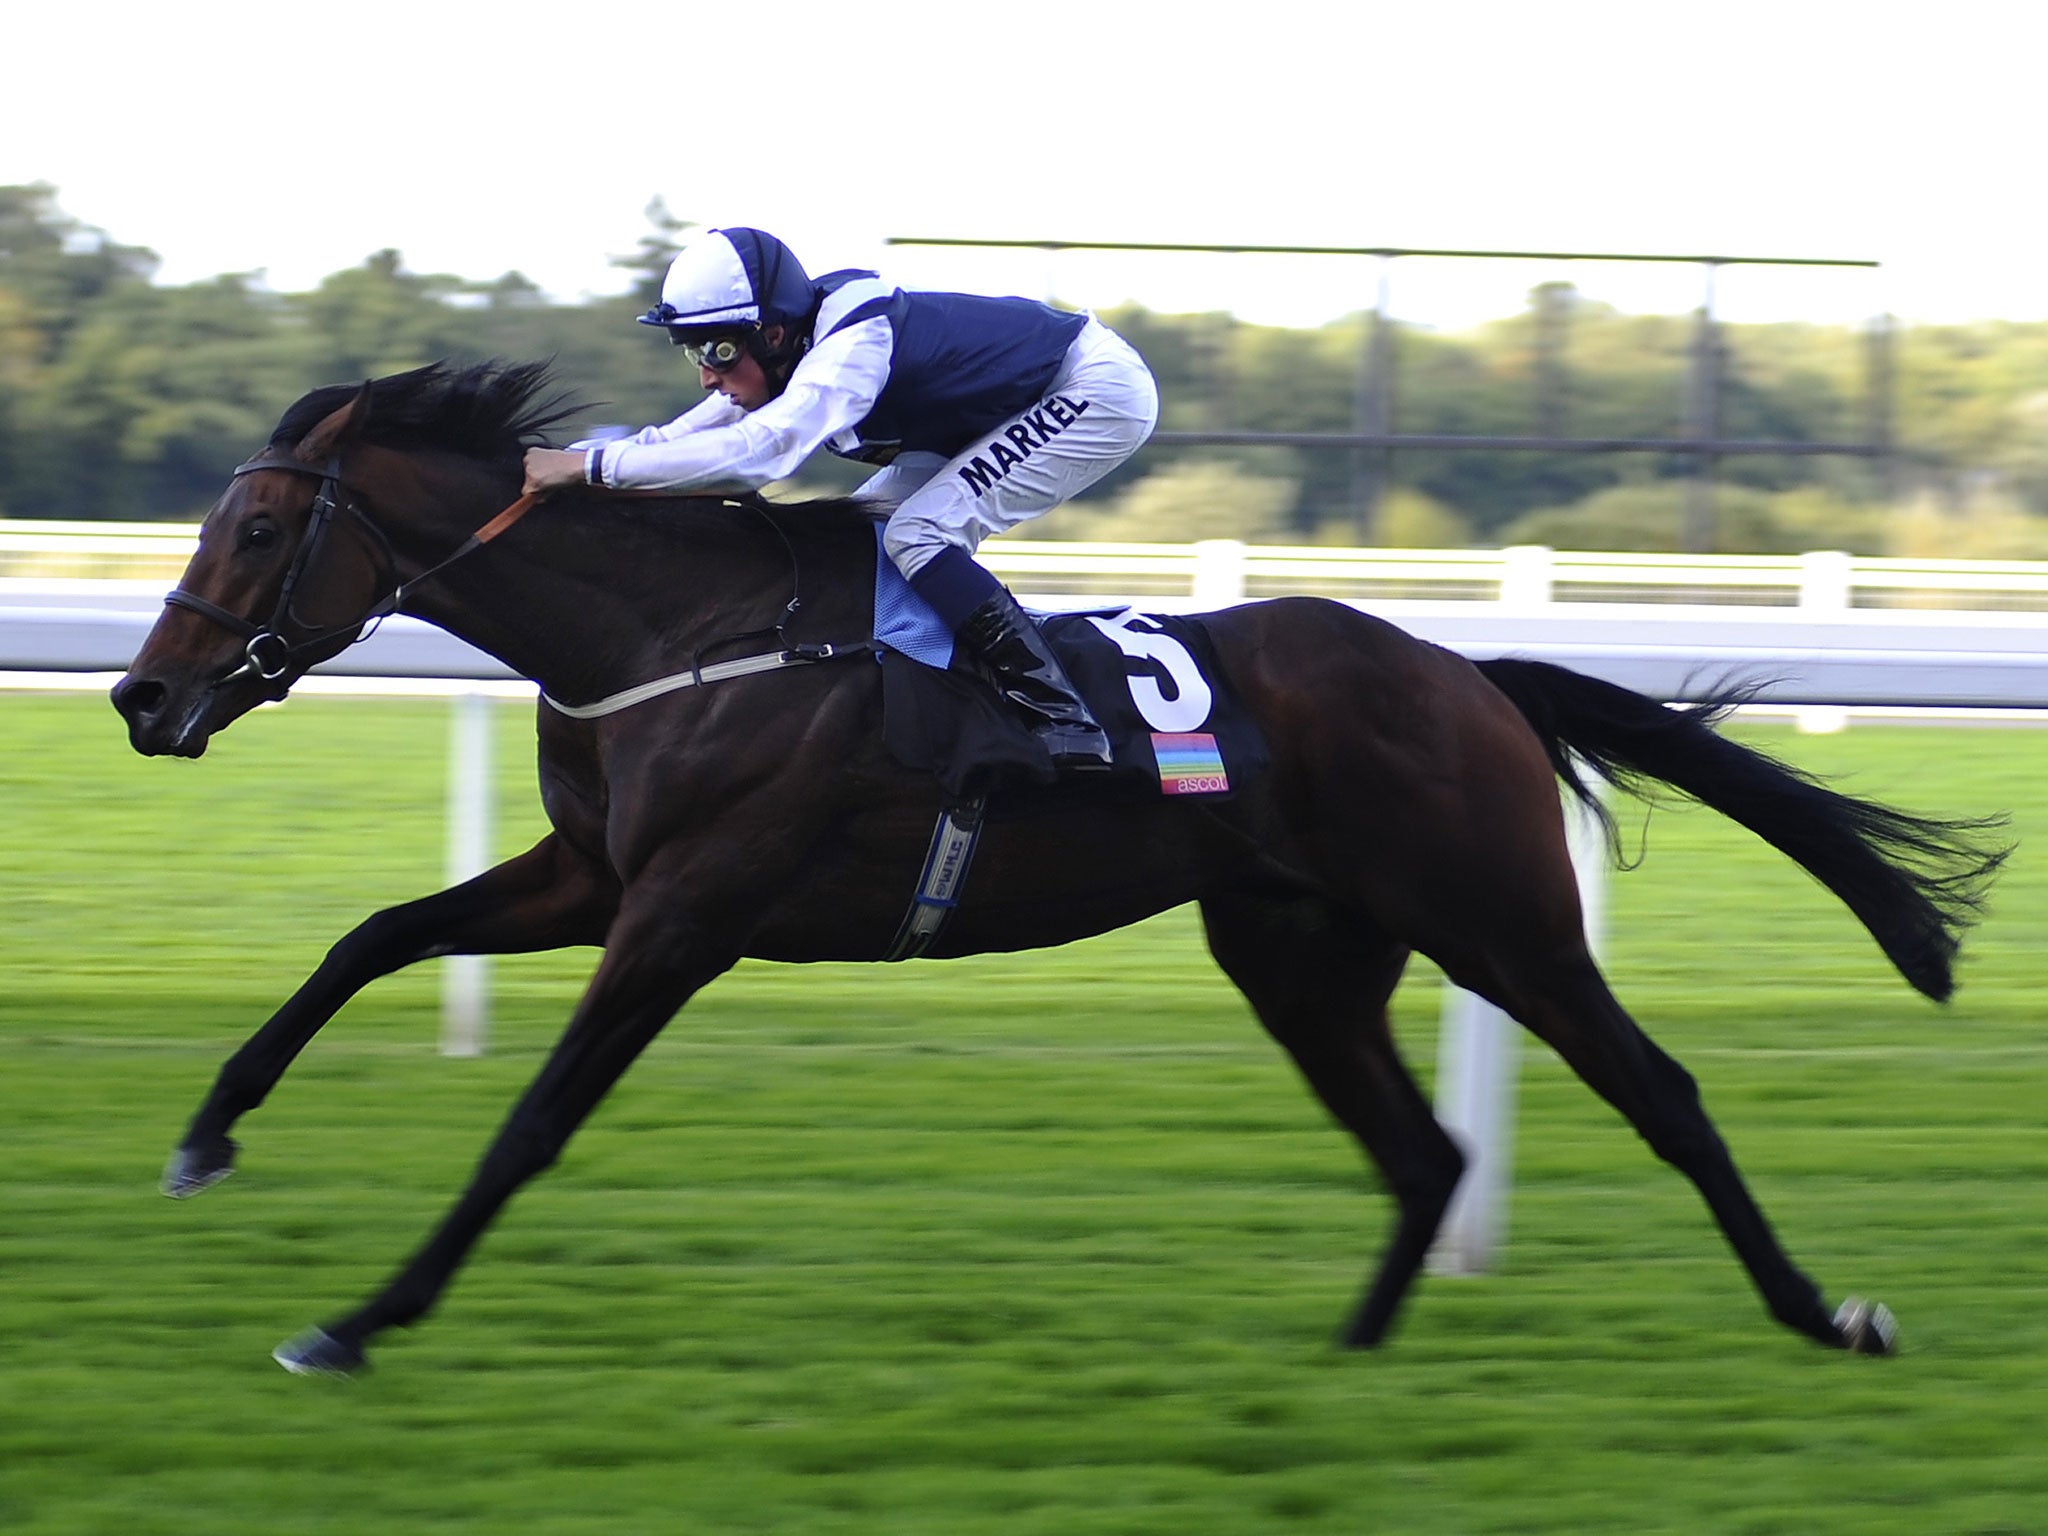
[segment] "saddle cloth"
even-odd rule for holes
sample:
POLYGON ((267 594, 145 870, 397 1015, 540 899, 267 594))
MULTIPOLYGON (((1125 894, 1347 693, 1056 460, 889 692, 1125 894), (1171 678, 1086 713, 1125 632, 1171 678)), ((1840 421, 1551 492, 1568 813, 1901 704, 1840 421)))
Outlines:
MULTIPOLYGON (((1227 683, 1205 625, 1198 619, 1107 609, 1033 617, 1112 741, 1113 766, 1108 773, 1069 775, 1061 786, 1093 800, 1106 792, 1139 798, 1230 795, 1263 769, 1267 759, 1263 737, 1227 683)), ((1052 786, 1057 778, 1045 749, 1020 711, 1000 697, 986 669, 955 651, 952 634, 878 548, 874 630, 884 671, 884 740, 899 763, 935 774, 952 803, 963 805, 999 790, 1052 786)))

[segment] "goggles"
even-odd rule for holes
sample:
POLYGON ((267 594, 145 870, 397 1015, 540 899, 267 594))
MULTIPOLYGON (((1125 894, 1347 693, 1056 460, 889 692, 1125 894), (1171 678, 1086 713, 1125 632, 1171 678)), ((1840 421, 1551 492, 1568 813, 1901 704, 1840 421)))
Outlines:
POLYGON ((747 334, 754 327, 744 327, 708 338, 686 336, 682 331, 683 314, 674 306, 664 300, 639 318, 639 323, 666 329, 672 343, 684 349, 686 358, 693 364, 722 372, 734 366, 748 350, 747 334))
POLYGON ((685 359, 690 363, 717 372, 724 372, 735 366, 746 353, 745 339, 739 336, 725 335, 705 339, 680 342, 685 359))

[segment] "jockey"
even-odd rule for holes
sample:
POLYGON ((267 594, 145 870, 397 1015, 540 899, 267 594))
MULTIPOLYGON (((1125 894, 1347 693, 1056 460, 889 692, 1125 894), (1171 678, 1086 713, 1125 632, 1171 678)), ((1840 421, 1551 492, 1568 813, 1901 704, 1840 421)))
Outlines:
POLYGON ((683 347, 710 396, 674 420, 619 440, 527 452, 526 490, 581 484, 637 489, 755 488, 786 477, 819 448, 881 467, 854 494, 886 522, 882 544, 913 589, 994 673, 1004 694, 1028 713, 1058 767, 1104 767, 1111 761, 1107 739, 1040 633, 1004 586, 972 558, 980 541, 1059 506, 1127 459, 1151 435, 1158 409, 1154 378, 1134 348, 1097 320, 1029 300, 903 290, 864 270, 837 271, 813 281, 782 242, 756 229, 704 231, 673 259, 657 308, 640 318, 683 347))

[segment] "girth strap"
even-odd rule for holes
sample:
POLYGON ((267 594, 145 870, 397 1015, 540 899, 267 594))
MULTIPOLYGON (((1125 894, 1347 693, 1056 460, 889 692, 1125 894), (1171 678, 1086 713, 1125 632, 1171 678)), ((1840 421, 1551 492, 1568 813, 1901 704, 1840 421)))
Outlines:
POLYGON ((543 700, 557 712, 574 719, 585 720, 607 716, 668 693, 776 669, 872 652, 877 648, 872 640, 849 644, 796 645, 780 651, 696 667, 629 688, 584 705, 567 705, 544 693, 543 700))

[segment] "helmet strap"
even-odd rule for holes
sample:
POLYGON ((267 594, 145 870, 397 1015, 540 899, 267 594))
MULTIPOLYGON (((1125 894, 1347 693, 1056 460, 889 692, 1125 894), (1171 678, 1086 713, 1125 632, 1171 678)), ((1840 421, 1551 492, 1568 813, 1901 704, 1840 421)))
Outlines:
POLYGON ((784 325, 782 343, 771 347, 766 338, 768 326, 757 327, 747 335, 747 349, 760 366, 774 396, 779 396, 786 387, 796 366, 810 346, 809 328, 784 325))

